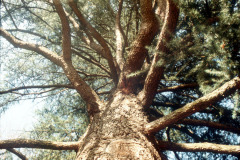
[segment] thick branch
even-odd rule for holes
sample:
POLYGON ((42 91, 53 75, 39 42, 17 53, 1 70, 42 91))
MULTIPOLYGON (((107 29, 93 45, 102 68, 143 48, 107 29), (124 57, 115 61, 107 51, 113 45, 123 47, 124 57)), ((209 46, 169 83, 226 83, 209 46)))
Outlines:
POLYGON ((184 152, 209 152, 225 154, 240 154, 240 146, 234 145, 226 145, 210 143, 204 142, 206 143, 176 143, 160 141, 159 144, 158 144, 162 151, 163 150, 168 150, 184 152))
POLYGON ((10 148, 6 150, 10 151, 8 152, 11 152, 17 156, 21 159, 24 160, 28 160, 28 158, 20 152, 14 149, 10 148))
POLYGON ((77 142, 55 142, 47 141, 37 140, 19 139, 12 139, 10 140, 0 140, 0 149, 18 148, 36 148, 43 149, 60 150, 77 150, 78 148, 79 143, 77 142))
POLYGON ((116 55, 116 60, 119 66, 120 70, 124 69, 123 68, 124 63, 123 50, 123 42, 121 34, 121 26, 120 22, 121 14, 122 10, 123 0, 119 0, 119 7, 116 17, 115 27, 116 41, 116 48, 117 46, 116 55))
POLYGON ((97 32, 95 28, 94 29, 88 21, 87 21, 78 8, 76 2, 75 4, 74 0, 68 0, 69 4, 69 5, 72 9, 78 18, 82 25, 88 29, 91 33, 91 34, 99 43, 103 48, 105 52, 105 57, 107 58, 108 64, 110 68, 111 72, 111 75, 113 79, 115 84, 119 83, 118 82, 118 77, 116 68, 114 62, 114 58, 112 56, 111 51, 107 44, 105 39, 97 32))
POLYGON ((127 73, 131 73, 141 69, 142 65, 147 54, 147 50, 145 47, 151 43, 154 37, 159 29, 159 24, 152 9, 152 4, 151 0, 141 0, 140 3, 141 12, 142 18, 142 22, 140 28, 140 30, 136 38, 133 43, 129 54, 126 62, 125 66, 124 66, 127 73))
POLYGON ((85 102, 89 104, 88 106, 90 106, 88 111, 89 111, 90 116, 91 115, 95 113, 100 111, 102 106, 102 103, 99 97, 93 89, 80 77, 77 71, 74 67, 71 62, 64 62, 62 67, 66 75, 70 81, 73 85, 74 87, 81 96, 85 102))
POLYGON ((29 50, 34 51, 42 55, 54 63, 62 67, 66 75, 74 87, 84 100, 92 106, 92 109, 89 111, 93 113, 99 111, 99 107, 101 106, 101 102, 98 96, 95 91, 93 91, 89 85, 84 81, 81 78, 78 74, 76 70, 73 66, 71 62, 69 64, 69 61, 64 61, 62 57, 59 56, 53 52, 44 47, 35 44, 24 42, 20 40, 17 39, 11 35, 5 30, 1 28, 0 29, 0 35, 4 37, 6 39, 12 44, 16 47, 17 47, 29 50))
POLYGON ((157 19, 155 16, 155 14, 152 9, 152 0, 140 0, 140 6, 142 18, 140 29, 133 43, 127 59, 124 66, 123 71, 123 73, 120 78, 119 84, 118 88, 127 88, 130 92, 134 92, 137 87, 135 86, 138 82, 138 78, 135 77, 129 78, 126 81, 126 76, 137 71, 141 70, 145 58, 148 54, 148 51, 145 47, 148 45, 150 45, 154 37, 157 33, 159 29, 159 24, 157 19))
POLYGON ((62 40, 63 56, 64 60, 70 61, 71 59, 71 41, 70 28, 68 20, 63 8, 60 1, 58 0, 53 0, 53 5, 54 3, 57 12, 61 20, 62 28, 62 40))
POLYGON ((194 113, 198 112, 206 108, 212 104, 235 92, 236 90, 240 88, 240 77, 237 77, 227 82, 222 86, 218 89, 200 98, 195 101, 188 104, 181 108, 174 111, 168 115, 158 119, 154 121, 149 123, 145 126, 145 130, 148 134, 156 132, 172 124, 176 123, 181 120, 189 116, 194 113))
POLYGON ((1 28, 0 29, 0 36, 4 37, 7 40, 11 43, 14 47, 21 48, 29 50, 34 51, 40 54, 51 61, 51 62, 55 63, 55 64, 60 66, 62 61, 62 58, 55 53, 44 47, 34 44, 22 41, 16 38, 6 31, 5 29, 1 28))
POLYGON ((159 13, 158 13, 161 20, 163 20, 163 24, 156 49, 159 52, 155 53, 154 58, 147 76, 145 80, 145 82, 143 90, 139 95, 139 97, 143 100, 142 102, 145 107, 149 106, 155 96, 159 82, 163 75, 164 69, 164 60, 161 56, 160 53, 163 54, 167 54, 167 44, 170 40, 173 33, 174 32, 177 25, 178 16, 179 14, 179 10, 175 3, 171 0, 159 0, 159 3, 163 1, 163 4, 159 4, 159 13), (162 16, 161 13, 165 17, 160 17, 162 16), (162 62, 160 62, 161 58, 162 58, 162 62))

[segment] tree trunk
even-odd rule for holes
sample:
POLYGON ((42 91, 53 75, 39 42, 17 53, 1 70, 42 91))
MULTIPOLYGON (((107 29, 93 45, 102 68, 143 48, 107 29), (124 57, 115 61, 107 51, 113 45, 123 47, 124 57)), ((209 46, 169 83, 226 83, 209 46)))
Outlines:
POLYGON ((148 139, 147 135, 145 135, 143 131, 144 125, 148 122, 148 118, 144 113, 143 108, 141 104, 141 100, 137 99, 136 96, 131 94, 129 95, 124 94, 120 91, 116 92, 103 111, 97 114, 95 114, 88 129, 85 134, 82 138, 77 155, 77 160, 84 159, 84 160, 89 159, 107 159, 111 160, 118 159, 152 159, 161 159, 160 155, 156 149, 154 144, 154 140, 148 139))

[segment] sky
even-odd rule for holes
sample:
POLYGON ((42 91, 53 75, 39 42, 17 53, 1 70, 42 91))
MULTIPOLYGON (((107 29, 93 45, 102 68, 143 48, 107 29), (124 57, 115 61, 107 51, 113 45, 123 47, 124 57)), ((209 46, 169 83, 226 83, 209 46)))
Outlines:
POLYGON ((20 103, 9 107, 9 109, 5 112, 1 114, 0 119, 0 140, 16 138, 24 138, 25 135, 23 133, 24 131, 28 131, 32 130, 34 123, 37 122, 37 117, 35 113, 36 109, 40 107, 42 104, 39 102, 34 102, 31 100, 24 100, 26 101, 21 101, 20 103))
MULTIPOLYGON (((9 106, 9 109, 2 113, 0 113, 0 140, 14 138, 19 138, 23 136, 21 133, 26 130, 27 131, 31 130, 31 129, 33 125, 37 120, 35 113, 35 111, 39 106, 43 105, 38 101, 33 102, 32 100, 24 100, 26 101, 21 101, 18 103, 9 106)), ((4 88, 5 83, 3 83, 5 79, 5 74, 4 68, 6 68, 4 65, 5 61, 7 63, 9 62, 3 58, 6 58, 6 54, 9 56, 14 56, 11 51, 7 50, 9 44, 4 38, 0 37, 0 85, 4 85, 0 87, 4 88), (3 60, 4 59, 5 60, 1 62, 2 59, 3 60)), ((0 26, 2 25, 3 28, 9 28, 6 21, 1 23, 0 22, 0 26)), ((23 29, 26 27, 27 23, 22 23, 19 27, 23 29)))
MULTIPOLYGON (((26 101, 22 101, 18 104, 8 107, 10 108, 0 115, 0 140, 14 139, 17 138, 29 138, 27 134, 31 132, 27 132, 25 131, 30 131, 32 130, 34 125, 38 120, 37 116, 36 115, 36 110, 43 105, 42 104, 42 103, 30 100, 24 100, 26 101)), ((13 159, 11 160, 19 160, 19 158, 13 154, 11 154, 13 159)), ((0 151, 0 153, 6 151, 4 150, 0 151)), ((3 157, 0 156, 0 160, 2 160, 3 157)))
MULTIPOLYGON (((25 100, 15 104, 9 106, 9 109, 2 113, 0 113, 0 140, 14 138, 18 138, 20 137, 20 133, 25 130, 31 130, 32 125, 37 121, 35 113, 35 111, 41 104, 39 100, 37 102, 37 100, 33 102, 32 100, 25 100)), ((0 90, 6 90, 9 88, 5 88, 6 84, 4 82, 7 80, 5 79, 6 73, 6 65, 5 67, 3 62, 1 65, 1 61, 0 62, 0 82, 1 88, 0 90)), ((5 57, 5 50, 2 50, 0 45, 0 60, 1 60, 1 58, 5 57)), ((0 43, 1 45, 5 45, 5 41, 0 37, 0 43)), ((6 63, 8 62, 6 61, 2 61, 6 63)))
MULTIPOLYGON (((0 140, 12 139, 19 138, 29 138, 28 135, 28 131, 32 130, 34 125, 38 120, 37 116, 36 115, 36 110, 41 108, 43 106, 43 102, 40 101, 42 100, 34 100, 36 101, 28 100, 21 101, 18 103, 13 104, 15 105, 10 105, 8 110, 4 111, 6 112, 0 113, 0 140)), ((13 52, 10 52, 6 46, 10 45, 0 36, 0 81, 0 85, 5 84, 3 83, 5 76, 4 69, 5 65, 1 62, 7 53, 8 57, 13 52), (4 45, 6 49, 4 51, 4 45)), ((24 29, 26 27, 27 23, 22 23, 19 27, 20 29, 24 29)), ((9 27, 5 21, 2 25, 3 28, 9 28, 9 27)), ((9 63, 8 62, 5 58, 3 62, 9 63)), ((13 160, 18 159, 15 155, 13 160)), ((0 157, 0 160, 2 160, 2 157, 0 157)), ((5 87, 0 87, 3 88, 5 87)), ((1 149, 0 152, 1 154, 1 149)))

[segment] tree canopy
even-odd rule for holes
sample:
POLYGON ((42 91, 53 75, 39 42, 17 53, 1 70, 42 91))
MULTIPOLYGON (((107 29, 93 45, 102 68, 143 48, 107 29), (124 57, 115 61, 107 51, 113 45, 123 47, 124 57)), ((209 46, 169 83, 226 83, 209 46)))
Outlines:
MULTIPOLYGON (((1 10, 0 37, 1 42, 0 61, 1 72, 0 93, 0 114, 13 105, 25 99, 44 99, 45 105, 38 113, 40 120, 35 126, 28 139, 0 140, 0 149, 6 149, 1 155, 12 157, 8 152, 13 153, 22 159, 73 159, 80 154, 85 154, 83 144, 87 143, 87 138, 92 132, 97 134, 109 120, 122 122, 131 121, 131 125, 139 126, 140 130, 125 130, 130 134, 139 132, 148 138, 159 153, 161 158, 176 159, 237 159, 240 155, 240 96, 240 2, 236 0, 95 0, 89 1, 83 0, 1 0, 1 10), (25 149, 22 153, 15 148, 37 148, 30 151, 25 149), (144 114, 137 109, 132 112, 133 108, 139 105, 144 114), (148 117, 140 122, 137 116, 148 117), (117 104, 121 108, 113 110, 117 104), (62 150, 61 153, 52 150, 62 150)), ((108 128, 104 131, 111 133, 108 128)), ((126 154, 118 152, 122 156, 126 154)))

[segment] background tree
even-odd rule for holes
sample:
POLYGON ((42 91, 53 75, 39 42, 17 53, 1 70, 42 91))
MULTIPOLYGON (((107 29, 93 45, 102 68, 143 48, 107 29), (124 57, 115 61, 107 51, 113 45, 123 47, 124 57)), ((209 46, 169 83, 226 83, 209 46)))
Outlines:
MULTIPOLYGON (((41 121, 36 124, 35 130, 31 135, 32 140, 17 139, 0 141, 0 149, 7 149, 23 159, 27 158, 21 153, 17 154, 13 148, 37 148, 55 150, 74 150, 77 154, 76 159, 92 159, 96 158, 107 159, 162 159, 173 157, 180 159, 191 157, 215 159, 220 157, 224 159, 237 159, 239 153, 239 90, 240 86, 239 69, 239 14, 239 2, 224 0, 219 1, 211 0, 182 1, 158 0, 110 1, 106 0, 84 1, 61 1, 57 0, 49 1, 30 1, 23 0, 19 1, 3 0, 1 4, 1 21, 3 26, 0 30, 0 34, 8 43, 2 40, 1 64, 4 71, 4 80, 1 84, 1 110, 4 111, 11 104, 27 98, 46 98, 46 106, 40 113, 41 121), (86 127, 87 131, 82 135, 86 127), (166 152, 167 149, 174 152, 166 152)), ((36 150, 33 154, 29 154, 28 158, 49 159, 72 159, 75 152, 49 152, 36 150)))

